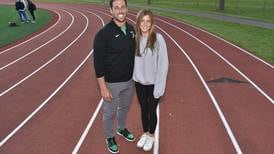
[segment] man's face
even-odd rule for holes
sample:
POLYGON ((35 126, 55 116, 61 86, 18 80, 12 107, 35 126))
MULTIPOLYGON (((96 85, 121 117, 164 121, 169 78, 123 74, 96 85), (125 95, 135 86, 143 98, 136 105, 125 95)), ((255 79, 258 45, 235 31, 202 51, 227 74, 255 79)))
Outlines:
POLYGON ((114 0, 113 2, 113 6, 110 10, 111 13, 115 21, 122 24, 123 23, 124 23, 126 18, 127 12, 128 10, 124 0, 114 0))

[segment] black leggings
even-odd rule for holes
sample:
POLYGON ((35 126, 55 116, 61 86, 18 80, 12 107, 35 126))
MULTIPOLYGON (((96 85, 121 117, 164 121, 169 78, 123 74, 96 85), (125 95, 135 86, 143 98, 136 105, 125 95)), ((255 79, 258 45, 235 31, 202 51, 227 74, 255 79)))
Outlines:
POLYGON ((35 17, 34 10, 29 10, 30 13, 33 19, 34 21, 35 19, 35 17))
POLYGON ((156 109, 160 99, 156 99, 153 95, 154 85, 143 85, 137 82, 135 82, 136 91, 138 100, 140 104, 141 110, 141 116, 143 128, 144 133, 149 131, 150 134, 154 134, 156 128, 157 122, 157 120, 156 109))

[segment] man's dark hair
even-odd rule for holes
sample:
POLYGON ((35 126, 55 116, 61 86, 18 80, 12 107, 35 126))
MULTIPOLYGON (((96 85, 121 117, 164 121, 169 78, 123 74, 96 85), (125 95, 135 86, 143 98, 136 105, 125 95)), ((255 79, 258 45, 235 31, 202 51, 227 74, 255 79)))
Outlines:
MULTIPOLYGON (((113 1, 116 1, 114 0, 110 0, 109 4, 110 6, 111 9, 113 6, 113 1)), ((126 5, 127 7, 127 0, 124 0, 126 5)))

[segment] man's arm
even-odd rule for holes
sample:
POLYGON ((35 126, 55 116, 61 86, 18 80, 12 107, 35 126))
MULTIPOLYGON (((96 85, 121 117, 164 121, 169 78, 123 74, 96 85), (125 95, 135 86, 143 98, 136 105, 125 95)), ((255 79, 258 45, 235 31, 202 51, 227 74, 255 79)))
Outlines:
POLYGON ((105 40, 102 32, 101 31, 96 34, 94 42, 94 66, 97 79, 100 89, 101 95, 105 101, 110 102, 112 98, 112 95, 106 84, 104 76, 105 76, 104 61, 105 61, 106 53, 106 43, 105 45, 106 40, 105 40))

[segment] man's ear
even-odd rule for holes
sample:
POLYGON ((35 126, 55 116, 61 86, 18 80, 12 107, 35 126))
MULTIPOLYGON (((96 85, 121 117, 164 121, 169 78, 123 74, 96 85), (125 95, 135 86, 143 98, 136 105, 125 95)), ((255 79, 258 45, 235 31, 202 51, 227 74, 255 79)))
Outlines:
POLYGON ((111 7, 110 9, 110 13, 113 14, 113 11, 111 7))

